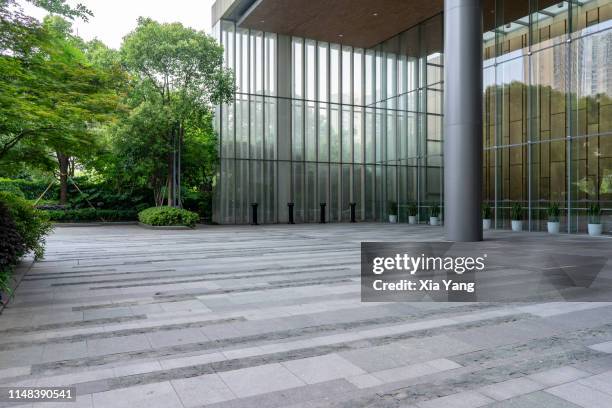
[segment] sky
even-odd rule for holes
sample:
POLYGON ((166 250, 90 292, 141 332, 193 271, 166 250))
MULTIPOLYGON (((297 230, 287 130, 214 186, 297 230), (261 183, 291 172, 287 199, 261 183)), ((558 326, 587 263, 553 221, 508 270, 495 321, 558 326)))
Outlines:
MULTIPOLYGON (((211 27, 211 7, 215 0, 77 0, 67 0, 69 4, 81 3, 91 10, 94 15, 89 21, 75 20, 73 24, 74 31, 85 40, 97 38, 112 48, 119 48, 123 37, 135 28, 138 16, 148 17, 161 22, 179 22, 187 26, 210 33, 211 27)), ((41 19, 45 16, 46 11, 33 6, 23 0, 19 0, 28 15, 41 19)))

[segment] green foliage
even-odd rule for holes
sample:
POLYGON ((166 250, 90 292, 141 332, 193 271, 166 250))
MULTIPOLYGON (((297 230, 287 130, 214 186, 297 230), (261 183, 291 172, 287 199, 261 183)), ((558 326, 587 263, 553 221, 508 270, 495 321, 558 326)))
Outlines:
POLYGON ((589 219, 589 223, 594 224, 600 224, 601 209, 600 205, 597 203, 591 203, 588 207, 587 212, 589 219))
POLYGON ((551 203, 547 210, 548 217, 548 221, 551 222, 559 222, 561 211, 558 203, 554 202, 555 203, 551 203))
POLYGON ((192 191, 187 190, 183 196, 183 208, 196 213, 202 218, 206 221, 212 220, 212 211, 213 193, 211 190, 210 192, 192 191))
POLYGON ((109 210, 89 208, 83 208, 81 209, 59 210, 44 210, 51 221, 60 222, 80 222, 103 221, 107 222, 118 221, 133 221, 137 219, 137 211, 133 210, 109 210))
POLYGON ((523 219, 523 208, 521 204, 517 202, 512 204, 511 211, 511 220, 513 220, 518 221, 523 219))
POLYGON ((168 181, 173 179, 175 156, 174 152, 181 150, 181 179, 184 187, 204 192, 211 190, 217 162, 216 141, 212 125, 212 105, 231 102, 235 90, 233 73, 223 66, 223 49, 212 37, 177 23, 161 24, 149 19, 140 18, 136 29, 125 37, 120 53, 123 64, 132 74, 131 90, 126 100, 132 111, 115 126, 108 129, 111 145, 105 165, 105 174, 111 174, 123 185, 146 186, 154 191, 155 204, 161 205, 167 196, 172 202, 173 192, 168 190, 168 181))
MULTIPOLYGON (((117 111, 121 109, 121 96, 119 91, 125 80, 124 72, 110 69, 104 70, 92 64, 85 55, 83 40, 72 35, 70 23, 56 15, 46 17, 43 24, 35 23, 27 31, 32 34, 15 41, 9 48, 9 52, 0 55, 0 168, 13 170, 24 164, 31 168, 36 168, 49 172, 58 166, 57 158, 67 158, 60 163, 60 173, 65 174, 69 157, 86 156, 96 151, 98 127, 102 124, 112 121, 117 111)), ((62 1, 41 1, 60 9, 67 7, 62 1)))
POLYGON ((407 208, 408 216, 417 216, 418 214, 418 209, 417 205, 413 202, 410 202, 408 205, 408 210, 407 208))
POLYGON ((9 210, 4 203, 0 202, 0 237, 3 237, 0 240, 0 291, 5 292, 10 292, 10 281, 13 268, 17 263, 26 250, 25 244, 12 218, 9 210))
MULTIPOLYGON (((27 199, 28 200, 37 200, 47 188, 50 182, 46 181, 33 181, 21 179, 16 179, 0 178, 0 191, 6 191, 27 199), (17 193, 17 189, 21 194, 17 193)), ((44 198, 56 199, 58 195, 57 189, 51 188, 44 198)))
POLYGON ((169 207, 153 207, 144 210, 138 213, 138 218, 141 223, 156 226, 183 226, 194 227, 199 219, 198 214, 184 209, 169 207))
POLYGON ((438 204, 432 204, 429 211, 430 217, 438 217, 440 214, 440 208, 438 204))
POLYGON ((0 178, 0 192, 6 192, 22 198, 26 198, 23 192, 20 188, 18 184, 13 181, 14 180, 8 179, 0 178))
POLYGON ((44 256, 45 238, 52 230, 52 225, 45 213, 34 208, 32 204, 20 197, 4 192, 0 192, 0 202, 3 202, 8 208, 10 214, 17 228, 19 235, 23 238, 27 252, 32 251, 36 259, 40 259, 44 256))
POLYGON ((391 201, 389 201, 388 204, 388 214, 391 215, 397 215, 398 213, 398 206, 397 202, 391 201))
POLYGON ((492 214, 492 210, 490 205, 487 203, 483 203, 481 208, 482 216, 483 219, 491 219, 492 214))

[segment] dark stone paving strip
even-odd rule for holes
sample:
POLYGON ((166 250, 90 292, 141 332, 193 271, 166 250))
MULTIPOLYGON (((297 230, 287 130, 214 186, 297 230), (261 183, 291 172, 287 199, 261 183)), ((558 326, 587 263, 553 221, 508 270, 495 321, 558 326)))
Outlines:
MULTIPOLYGON (((274 246, 255 248, 247 248, 234 250, 222 248, 205 251, 199 251, 195 249, 191 251, 177 251, 169 252, 166 259, 162 260, 139 260, 108 264, 86 265, 78 265, 78 267, 98 267, 137 264, 146 264, 154 262, 164 262, 170 259, 175 259, 179 260, 188 259, 199 259, 218 258, 236 256, 246 256, 270 254, 276 254, 280 253, 285 254, 295 253, 303 254, 310 253, 315 254, 320 252, 339 251, 359 251, 355 247, 325 245, 318 243, 313 245, 287 246, 280 248, 274 246), (196 258, 185 258, 181 255, 195 254, 210 254, 205 256, 196 258), (321 247, 315 249, 307 248, 309 247, 321 247)), ((85 259, 89 260, 95 260, 99 259, 104 260, 112 258, 143 257, 149 257, 155 255, 148 252, 141 252, 127 253, 114 252, 101 256, 90 256, 85 259)), ((62 257, 61 261, 49 259, 40 261, 41 262, 56 262, 79 261, 84 259, 81 255, 73 257, 62 257)))
MULTIPOLYGON (((209 259, 209 256, 183 256, 171 257, 176 253, 170 253, 166 258, 160 259, 156 259, 150 260, 145 263, 149 264, 153 263, 172 262, 197 261, 209 259)), ((96 264, 90 265, 82 265, 74 266, 74 268, 94 268, 116 266, 123 266, 127 263, 119 262, 121 263, 96 264)), ((336 252, 345 251, 353 251, 358 252, 354 247, 349 249, 329 249, 328 251, 336 252)), ((198 251, 193 251, 185 254, 191 254, 198 253, 198 251)), ((284 251, 283 254, 288 254, 290 251, 284 251)), ((223 258, 225 255, 221 255, 216 258, 223 258)), ((301 253, 305 251, 291 251, 301 253)))
POLYGON ((353 274, 330 277, 306 278, 302 279, 284 280, 276 282, 272 281, 260 286, 253 286, 237 288, 230 288, 200 291, 190 291, 174 293, 168 292, 157 292, 154 296, 158 299, 176 299, 185 296, 189 299, 196 297, 203 296, 224 294, 241 293, 255 291, 280 289, 284 288, 310 286, 323 285, 331 283, 340 283, 354 281, 349 278, 355 276, 353 274))
POLYGON ((146 315, 135 315, 131 316, 126 316, 110 318, 105 318, 56 323, 35 326, 19 327, 9 328, 2 330, 2 335, 14 335, 31 333, 39 331, 44 331, 73 328, 94 326, 108 324, 120 323, 138 320, 143 320, 147 318, 146 315))
MULTIPOLYGON (((107 269, 87 270, 70 271, 60 272, 39 272, 33 273, 29 276, 24 278, 24 280, 31 280, 54 279, 64 277, 73 277, 73 274, 81 274, 95 272, 115 272, 118 270, 114 268, 105 268, 107 269)), ((103 274, 106 275, 111 275, 115 273, 103 274)), ((93 276, 98 276, 94 274, 93 276)))
POLYGON ((114 338, 142 334, 153 333, 176 330, 191 328, 200 328, 214 325, 235 323, 247 320, 243 317, 237 317, 235 318, 229 318, 176 324, 120 330, 106 332, 76 335, 63 337, 59 337, 35 341, 24 341, 0 344, 0 351, 36 346, 77 342, 85 340, 95 340, 109 338, 114 338))
POLYGON ((80 311, 101 309, 121 307, 146 305, 151 304, 177 302, 194 299, 199 296, 203 296, 230 293, 237 293, 255 291, 278 289, 293 287, 300 287, 320 285, 335 283, 352 282, 352 279, 340 278, 334 278, 322 281, 323 278, 315 281, 305 282, 300 282, 292 284, 271 285, 236 289, 228 289, 211 291, 195 292, 191 292, 186 294, 164 295, 160 292, 154 295, 154 299, 150 300, 117 302, 116 303, 80 306, 73 307, 72 311, 80 311))
MULTIPOLYGON (((70 371, 76 368, 93 367, 121 361, 136 359, 172 357, 177 355, 207 350, 225 349, 229 347, 295 338, 306 336, 325 334, 336 331, 343 331, 381 324, 400 323, 406 321, 406 317, 383 318, 369 319, 361 321, 335 324, 319 325, 296 329, 265 333, 247 336, 202 342, 177 345, 133 352, 118 353, 101 356, 59 361, 37 364, 32 366, 32 374, 51 374, 70 371)), ((418 330, 409 332, 346 343, 339 343, 336 347, 340 347, 337 351, 345 351, 344 345, 356 343, 361 348, 382 345, 406 339, 428 337, 453 331, 461 331, 483 326, 524 320, 533 318, 533 315, 521 314, 500 318, 486 319, 481 321, 456 324, 433 329, 418 330)), ((318 350, 319 346, 303 350, 318 350)), ((303 358, 298 356, 294 358, 303 358)), ((313 355, 321 355, 325 353, 313 355)))
MULTIPOLYGON (((195 377, 203 375, 229 371, 275 363, 279 363, 294 360, 384 345, 409 338, 422 337, 429 337, 445 331, 462 331, 486 325, 500 324, 528 317, 523 315, 516 315, 509 318, 499 318, 454 325, 449 327, 411 332, 329 345, 306 348, 255 356, 208 363, 121 377, 87 383, 77 384, 77 391, 98 392, 152 383, 195 377)), ((38 366, 32 366, 32 373, 40 373, 38 366)))
MULTIPOLYGON (((73 278, 124 275, 151 273, 160 273, 172 271, 176 271, 176 269, 162 269, 154 270, 132 271, 127 271, 117 272, 117 269, 113 268, 109 269, 103 269, 87 271, 81 270, 77 271, 61 272, 35 273, 28 280, 58 279, 63 278, 73 278), (112 273, 101 273, 85 274, 88 272, 105 272, 107 271, 112 273)), ((285 267, 275 264, 265 267, 241 271, 245 273, 263 271, 268 271, 272 269, 276 270, 309 269, 342 266, 346 266, 346 263, 329 263, 325 264, 302 266, 293 266, 285 267)), ((204 271, 197 274, 180 275, 183 276, 200 276, 203 274, 210 276, 225 275, 234 271, 229 270, 227 271, 215 271, 217 272, 204 271)), ((109 282, 116 282, 119 280, 109 280, 109 282)))
MULTIPOLYGON (((329 272, 346 271, 351 268, 333 268, 331 269, 320 269, 311 271, 307 270, 292 272, 277 272, 263 273, 244 275, 222 276, 196 279, 175 280, 152 282, 135 283, 124 285, 98 286, 89 289, 92 290, 112 289, 127 288, 133 288, 149 286, 166 285, 171 285, 177 283, 186 283, 207 282, 223 280, 246 279, 259 278, 273 276, 279 276, 296 275, 310 273, 318 273, 329 272)), ((192 275, 186 275, 174 276, 179 279, 183 277, 194 276, 202 276, 202 273, 192 275)), ((85 285, 96 283, 105 283, 100 281, 95 282, 83 282, 78 284, 85 285)), ((59 283, 50 286, 60 286, 63 284, 59 283)), ((134 278, 135 282, 144 278, 134 278)), ((124 282, 131 279, 122 279, 119 281, 124 282)), ((113 282, 113 280, 108 280, 104 282, 113 282)), ((288 280, 285 282, 293 282, 295 281, 288 280)), ((351 275, 343 275, 347 277, 351 275)))

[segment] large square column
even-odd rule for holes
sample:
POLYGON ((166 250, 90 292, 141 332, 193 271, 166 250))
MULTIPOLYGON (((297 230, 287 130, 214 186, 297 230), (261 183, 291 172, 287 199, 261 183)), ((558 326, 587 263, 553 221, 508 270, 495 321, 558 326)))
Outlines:
POLYGON ((482 195, 482 117, 483 101, 482 78, 483 73, 482 56, 482 9, 481 0, 445 0, 444 19, 444 63, 445 71, 444 94, 444 219, 447 239, 453 241, 482 241, 481 201, 482 195))

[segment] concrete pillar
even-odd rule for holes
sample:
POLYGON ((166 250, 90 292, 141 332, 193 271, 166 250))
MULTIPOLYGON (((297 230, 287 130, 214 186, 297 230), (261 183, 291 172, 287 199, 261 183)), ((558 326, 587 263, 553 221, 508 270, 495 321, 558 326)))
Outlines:
POLYGON ((277 37, 277 88, 278 92, 277 107, 277 156, 278 160, 277 165, 277 198, 278 222, 285 223, 289 221, 289 213, 287 204, 293 200, 291 192, 292 176, 291 149, 291 122, 292 108, 291 104, 292 56, 291 36, 278 34, 277 37))
POLYGON ((483 101, 482 78, 482 9, 481 0, 445 0, 444 21, 444 60, 445 72, 444 95, 444 219, 447 239, 453 241, 469 242, 482 240, 481 202, 482 196, 482 117, 483 101))

